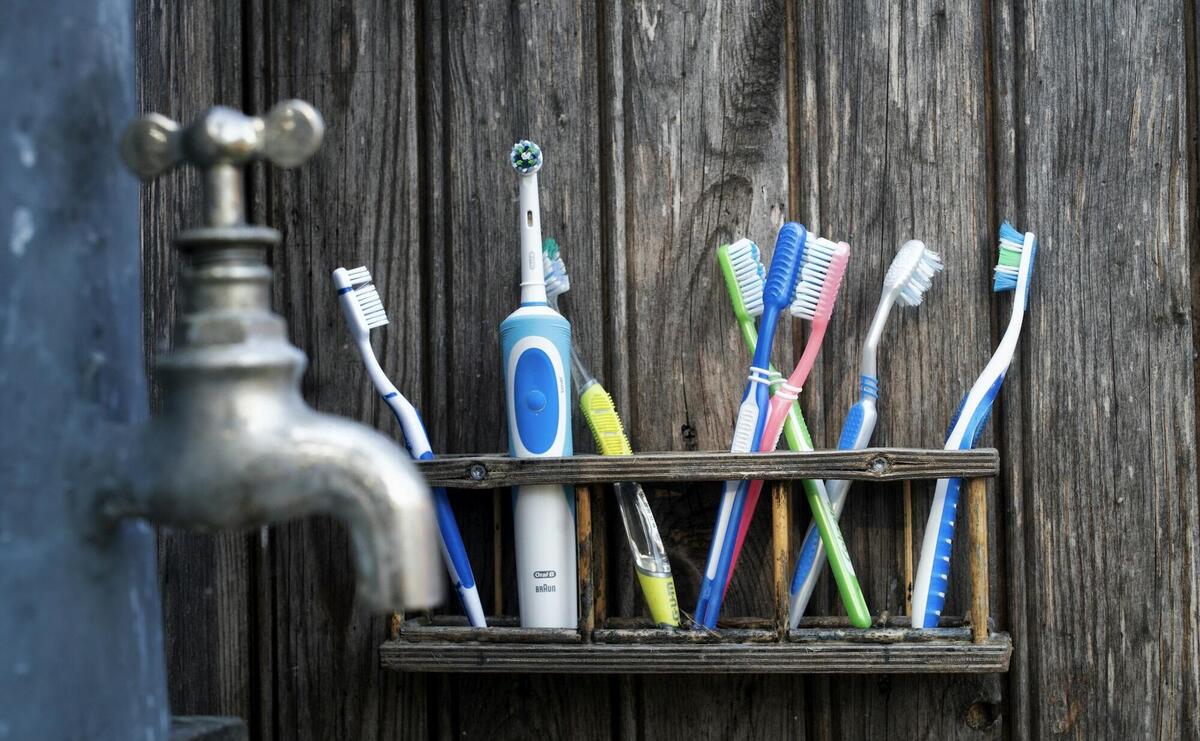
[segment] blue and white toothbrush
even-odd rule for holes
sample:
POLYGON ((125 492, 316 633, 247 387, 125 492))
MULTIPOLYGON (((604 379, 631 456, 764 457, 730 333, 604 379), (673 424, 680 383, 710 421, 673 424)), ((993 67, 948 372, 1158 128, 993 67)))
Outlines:
MULTIPOLYGON (((1023 235, 1005 221, 1000 228, 999 260, 995 270, 993 288, 995 292, 1015 291, 1012 313, 1005 334, 989 362, 961 403, 952 422, 944 450, 963 450, 973 448, 978 442, 1015 351, 1025 313, 1037 244, 1035 234, 1028 232, 1023 235)), ((951 553, 961 479, 940 479, 937 484, 932 508, 926 525, 917 573, 914 578, 912 609, 913 628, 931 628, 937 626, 944 604, 948 582, 951 553)))
MULTIPOLYGON (((780 313, 791 305, 808 235, 805 228, 798 223, 788 222, 783 225, 777 237, 763 291, 764 308, 759 320, 758 337, 743 398, 738 413, 730 451, 747 453, 755 451, 766 419, 770 401, 769 386, 769 360, 780 313)), ((737 533, 749 485, 749 481, 727 481, 724 486, 717 520, 715 524, 694 618, 696 627, 715 628, 723 596, 725 581, 733 545, 726 549, 727 533, 737 533)))
MULTIPOLYGON (((348 326, 373 384, 400 424, 410 455, 417 460, 432 459, 433 454, 427 433, 415 408, 395 387, 380 366, 369 340, 369 330, 389 324, 386 313, 367 267, 360 267, 349 271, 340 267, 333 271, 333 282, 348 326)), ((484 612, 464 545, 445 488, 433 488, 442 555, 471 627, 486 627, 484 612)))
MULTIPOLYGON (((903 245, 894 258, 884 278, 882 294, 862 349, 860 368, 860 399, 849 411, 840 436, 838 448, 844 450, 867 448, 877 421, 876 400, 879 394, 877 371, 877 351, 884 327, 894 305, 898 302, 904 306, 916 306, 920 304, 934 277, 943 268, 941 258, 918 240, 910 240, 903 245)), ((789 621, 791 629, 797 627, 804 614, 816 583, 826 562, 824 545, 815 526, 810 524, 802 542, 792 582, 789 621)), ((834 519, 839 518, 843 510, 850 486, 849 480, 825 482, 834 519)))
MULTIPOLYGON (((506 318, 500 328, 506 392, 510 455, 521 458, 568 456, 572 454, 570 387, 571 327, 567 320, 548 306, 544 279, 537 174, 543 163, 542 152, 535 143, 523 140, 513 146, 510 162, 519 175, 521 296, 520 307, 506 318)), ((573 488, 556 485, 528 485, 514 488, 514 525, 521 624, 525 627, 574 628, 578 627, 576 537, 573 488)))

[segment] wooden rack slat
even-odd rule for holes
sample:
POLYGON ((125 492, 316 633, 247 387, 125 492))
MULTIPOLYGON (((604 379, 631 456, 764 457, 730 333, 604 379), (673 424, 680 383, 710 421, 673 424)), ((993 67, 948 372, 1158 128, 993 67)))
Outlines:
POLYGON ((996 449, 957 451, 892 448, 873 448, 855 451, 827 450, 798 453, 737 454, 725 452, 681 452, 636 454, 632 456, 579 455, 565 458, 517 459, 502 455, 444 456, 416 464, 432 486, 461 489, 490 489, 508 486, 551 483, 566 484, 608 483, 629 480, 644 482, 685 482, 754 479, 774 480, 829 479, 884 481, 918 479, 995 477, 999 471, 999 458, 996 449))
POLYGON ((471 643, 388 641, 379 648, 383 668, 412 672, 493 672, 653 674, 664 673, 990 673, 1007 671, 1012 648, 1010 636, 998 633, 979 644, 968 639, 899 642, 845 641, 834 640, 703 644, 691 645, 628 643, 471 643))

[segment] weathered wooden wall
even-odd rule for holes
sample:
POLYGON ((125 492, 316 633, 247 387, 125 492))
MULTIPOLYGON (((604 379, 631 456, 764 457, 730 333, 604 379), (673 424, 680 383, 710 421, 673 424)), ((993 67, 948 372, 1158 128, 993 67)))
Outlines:
MULTIPOLYGON (((315 406, 392 428, 346 343, 326 276, 335 265, 371 264, 394 322, 380 335, 385 366, 422 410, 440 451, 504 450, 497 326, 514 304, 513 231, 515 184, 505 157, 512 140, 530 135, 548 152, 542 187, 544 230, 561 241, 575 286, 564 303, 580 343, 619 401, 635 445, 645 450, 726 448, 743 361, 711 250, 743 233, 768 246, 783 219, 796 219, 855 246, 846 291, 804 403, 816 440, 831 445, 855 393, 858 346, 890 257, 906 238, 923 238, 948 264, 923 306, 893 319, 883 352, 881 444, 938 446, 951 411, 999 339, 1009 301, 988 291, 998 221, 1007 218, 1041 237, 1032 310, 987 440, 1002 450, 1004 474, 992 490, 994 614, 1017 644, 1009 676, 933 678, 396 676, 376 668, 387 621, 355 606, 345 533, 331 521, 304 521, 250 536, 212 538, 163 533, 160 547, 173 709, 246 716, 260 739, 719 737, 1197 737, 1200 733, 1200 590, 1192 315, 1197 296, 1196 15, 1192 0, 1076 4, 744 0, 736 3, 520 3, 240 0, 184 4, 139 0, 136 22, 141 107, 185 118, 214 101, 260 111, 279 98, 304 97, 324 112, 330 131, 322 152, 299 172, 254 171, 252 218, 283 230, 286 245, 274 255, 277 306, 311 360, 304 391, 315 406)), ((146 188, 143 211, 148 347, 161 349, 168 336, 175 259, 166 237, 194 218, 195 180, 176 175, 146 188)), ((843 525, 872 610, 903 611, 899 498, 856 493, 843 525)), ((653 495, 685 608, 693 602, 716 499, 710 486, 701 496, 653 495)), ((485 600, 515 612, 511 558, 492 571, 493 552, 511 553, 511 517, 495 532, 492 500, 455 500, 485 600)), ((771 614, 766 528, 757 526, 730 594, 729 614, 771 614)), ((609 548, 610 611, 639 610, 622 548, 609 548)), ((949 609, 965 609, 965 568, 959 568, 949 609)), ((821 585, 814 607, 838 609, 833 588, 821 585)), ((915 508, 922 523, 932 489, 916 485, 915 508)))

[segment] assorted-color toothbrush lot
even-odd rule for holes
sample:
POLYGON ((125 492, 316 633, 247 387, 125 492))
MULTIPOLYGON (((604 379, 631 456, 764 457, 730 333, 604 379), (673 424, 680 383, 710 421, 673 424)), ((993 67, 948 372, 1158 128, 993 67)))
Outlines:
MULTIPOLYGON (((850 257, 850 244, 816 236, 797 223, 786 223, 778 232, 769 269, 763 264, 761 249, 748 238, 716 248, 716 259, 750 360, 748 380, 734 423, 732 452, 774 451, 783 436, 792 452, 814 450, 797 401, 822 345, 850 257), (806 344, 791 374, 785 380, 771 362, 773 339, 784 312, 810 323, 806 344)), ((530 141, 516 143, 509 157, 520 181, 521 305, 502 325, 506 394, 512 455, 571 455, 570 412, 566 389, 571 387, 601 455, 632 455, 632 448, 612 399, 588 369, 558 308, 558 298, 572 287, 558 243, 541 235, 536 175, 543 165, 543 151, 530 141)), ((572 491, 567 487, 523 487, 514 493, 519 603, 523 627, 577 627, 572 491)), ((801 542, 790 587, 789 628, 798 627, 827 560, 851 625, 866 629, 873 622, 837 521, 848 500, 850 481, 803 481, 803 488, 814 517, 801 542)), ((978 442, 1015 351, 1027 305, 1037 241, 1033 233, 1021 233, 1006 222, 1001 227, 993 291, 1015 293, 1007 331, 986 367, 965 395, 950 425, 945 450, 970 449, 978 442)), ((893 306, 918 307, 943 266, 939 255, 915 239, 901 246, 885 275, 881 295, 861 350, 859 400, 848 410, 837 448, 867 448, 877 423, 879 402, 878 349, 893 306)), ((433 457, 420 416, 385 376, 371 348, 367 332, 388 322, 367 268, 334 271, 334 283, 348 324, 376 390, 394 412, 413 458, 433 457)), ((644 491, 636 482, 614 484, 627 543, 652 622, 663 628, 679 628, 681 621, 669 559, 644 491)), ((691 626, 697 629, 715 629, 761 489, 762 481, 725 482, 691 626)), ((960 480, 938 480, 913 586, 913 628, 937 628, 946 596, 960 480)), ((471 626, 487 627, 467 555, 445 491, 435 491, 444 560, 471 626)))

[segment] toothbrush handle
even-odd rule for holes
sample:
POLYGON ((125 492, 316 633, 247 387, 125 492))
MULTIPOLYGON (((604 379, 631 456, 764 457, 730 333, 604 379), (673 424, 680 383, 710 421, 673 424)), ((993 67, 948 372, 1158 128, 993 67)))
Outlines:
MULTIPOLYGON (((678 627, 680 620, 673 579, 668 559, 655 521, 641 486, 631 482, 614 484, 629 547, 637 563, 637 571, 644 598, 656 624, 669 627, 678 627)), ((619 456, 632 455, 632 450, 623 426, 611 397, 599 383, 592 379, 580 393, 579 404, 600 453, 606 456, 619 456)))
MULTIPOLYGON (((433 493, 443 559, 471 627, 486 627, 486 620, 467 553, 448 496, 443 488, 434 488, 433 493)), ((434 458, 426 431, 415 408, 389 384, 390 390, 382 396, 400 425, 408 451, 414 459, 425 460, 434 458)))
MULTIPOLYGON (((792 582, 791 619, 792 627, 796 626, 805 613, 826 558, 826 551, 822 537, 817 528, 818 522, 815 518, 804 534, 792 582)), ((874 398, 864 394, 858 402, 850 409, 839 440, 838 449, 849 450, 865 448, 872 434, 877 416, 874 398)), ((831 516, 834 521, 838 520, 844 508, 849 489, 849 481, 842 480, 824 482, 831 516)))
MULTIPOLYGON (((500 334, 503 356, 510 456, 521 458, 570 456, 572 449, 569 391, 571 387, 571 331, 569 322, 547 306, 535 303, 520 307, 501 324, 500 334)), ((514 533, 519 607, 522 627, 574 628, 578 626, 576 535, 573 487, 549 484, 513 487, 514 533)))
POLYGON ((440 533, 443 556, 454 585, 471 627, 486 627, 486 620, 481 602, 463 542, 445 488, 433 488, 436 516, 440 533))
MULTIPOLYGON (((729 572, 725 581, 722 594, 727 590, 730 582, 760 496, 763 483, 761 480, 752 480, 748 487, 736 537, 733 543, 729 572)), ((758 452, 771 452, 777 447, 783 424, 783 415, 791 411, 791 405, 796 402, 777 395, 771 399, 768 414, 758 452)))
POLYGON ((915 628, 931 628, 937 626, 944 604, 949 582, 950 559, 960 490, 961 479, 943 479, 938 481, 927 529, 937 533, 931 549, 928 541, 923 545, 918 574, 929 573, 927 578, 919 576, 914 579, 921 584, 921 599, 918 603, 917 588, 915 583, 912 621, 915 628))
MULTIPOLYGON (((725 555, 726 540, 731 527, 735 533, 739 523, 733 518, 744 498, 746 481, 725 481, 717 518, 714 528, 693 621, 701 627, 714 628, 723 589, 722 571, 727 571, 728 561, 725 555)), ((736 421, 731 452, 752 452, 761 417, 756 390, 767 383, 766 374, 755 368, 751 375, 743 396, 736 421)))
MULTIPOLYGON (((917 571, 914 577, 912 624, 914 628, 937 628, 949 583, 950 561, 959 501, 961 479, 938 479, 929 517, 927 521, 917 571)), ((981 404, 971 410, 966 409, 966 396, 957 413, 945 448, 949 450, 966 450, 976 447, 990 414, 993 401, 1004 379, 1003 373, 993 383, 981 404), (969 411, 970 416, 964 423, 961 418, 961 414, 969 411)))

